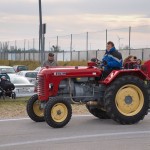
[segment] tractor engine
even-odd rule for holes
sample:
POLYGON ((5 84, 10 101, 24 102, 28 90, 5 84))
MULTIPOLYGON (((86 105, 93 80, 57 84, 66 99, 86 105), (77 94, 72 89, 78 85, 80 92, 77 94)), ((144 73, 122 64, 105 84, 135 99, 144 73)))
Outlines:
POLYGON ((92 101, 94 100, 99 101, 102 96, 104 92, 104 86, 97 84, 96 83, 95 78, 89 77, 86 77, 82 78, 76 78, 66 79, 62 81, 61 82, 59 86, 58 96, 71 99, 76 102, 85 102, 92 101))

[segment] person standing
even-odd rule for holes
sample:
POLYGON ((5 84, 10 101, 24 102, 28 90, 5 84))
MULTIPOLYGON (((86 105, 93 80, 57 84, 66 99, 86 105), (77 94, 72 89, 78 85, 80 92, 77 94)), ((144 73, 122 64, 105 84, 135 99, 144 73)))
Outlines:
POLYGON ((58 66, 57 62, 54 60, 54 54, 53 53, 49 53, 48 56, 48 60, 44 62, 42 67, 43 67, 50 66, 48 67, 53 66, 58 66))

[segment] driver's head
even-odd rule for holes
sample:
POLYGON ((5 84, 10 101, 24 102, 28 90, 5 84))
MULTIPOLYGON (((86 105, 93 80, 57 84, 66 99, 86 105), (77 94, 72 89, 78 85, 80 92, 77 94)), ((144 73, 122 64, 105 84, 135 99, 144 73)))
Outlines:
POLYGON ((112 48, 114 47, 114 43, 111 41, 109 41, 106 46, 107 51, 108 51, 112 48))

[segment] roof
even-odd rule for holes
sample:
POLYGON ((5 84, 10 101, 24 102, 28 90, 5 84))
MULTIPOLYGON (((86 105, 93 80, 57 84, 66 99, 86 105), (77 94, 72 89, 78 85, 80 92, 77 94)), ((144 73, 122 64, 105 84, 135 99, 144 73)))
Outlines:
POLYGON ((14 67, 8 66, 0 66, 0 68, 12 68, 14 67))
POLYGON ((39 71, 31 70, 24 70, 22 71, 18 71, 21 72, 26 73, 31 72, 35 72, 35 73, 39 71))

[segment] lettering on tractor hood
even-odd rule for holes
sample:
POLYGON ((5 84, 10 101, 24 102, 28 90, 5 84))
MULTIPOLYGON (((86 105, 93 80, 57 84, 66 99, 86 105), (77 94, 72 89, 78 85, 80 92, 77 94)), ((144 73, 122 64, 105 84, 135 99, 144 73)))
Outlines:
POLYGON ((62 76, 66 75, 66 72, 54 72, 54 76, 62 76))

